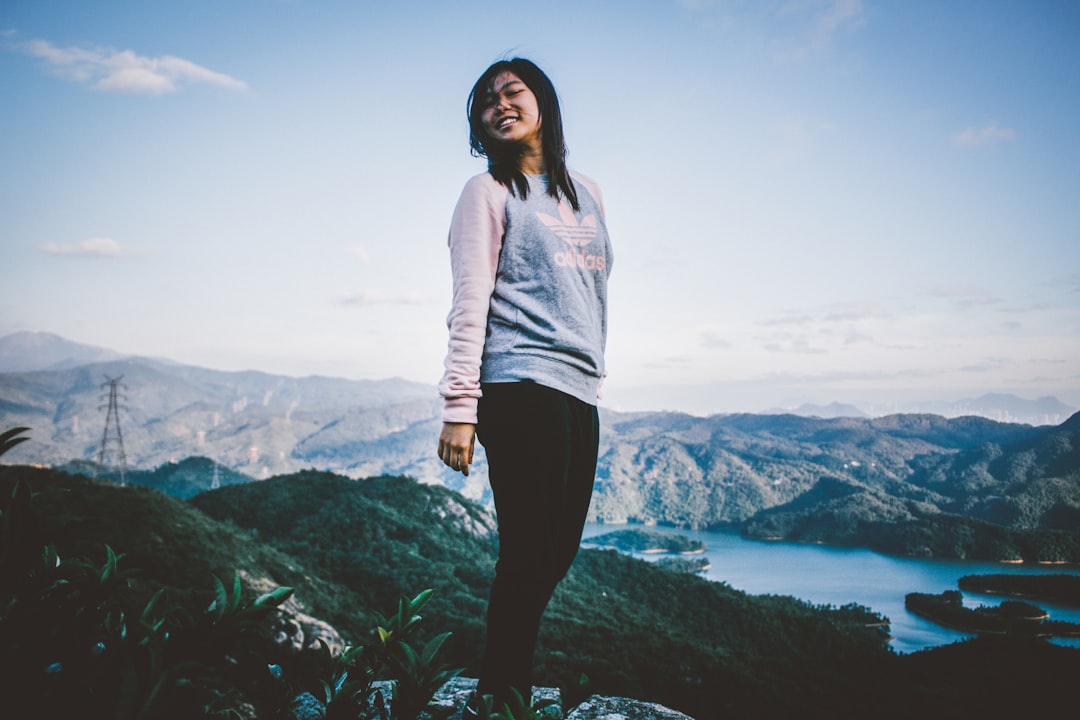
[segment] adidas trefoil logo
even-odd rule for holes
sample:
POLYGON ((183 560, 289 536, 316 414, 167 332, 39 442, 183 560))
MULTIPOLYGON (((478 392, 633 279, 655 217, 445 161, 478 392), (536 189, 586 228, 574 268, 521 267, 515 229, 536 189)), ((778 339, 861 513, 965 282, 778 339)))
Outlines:
POLYGON ((605 258, 601 255, 586 254, 583 250, 577 250, 573 248, 583 248, 594 240, 598 231, 596 216, 592 214, 585 216, 579 223, 572 210, 564 201, 560 200, 558 204, 559 217, 540 212, 535 213, 539 220, 554 233, 573 247, 564 252, 555 252, 554 259, 557 265, 564 267, 576 267, 592 270, 604 271, 606 264, 605 258))
POLYGON ((564 201, 560 200, 558 206, 560 217, 557 218, 548 214, 540 212, 536 213, 537 217, 558 236, 572 245, 581 247, 587 245, 594 239, 597 232, 597 222, 595 216, 591 214, 584 217, 579 224, 572 210, 564 201))

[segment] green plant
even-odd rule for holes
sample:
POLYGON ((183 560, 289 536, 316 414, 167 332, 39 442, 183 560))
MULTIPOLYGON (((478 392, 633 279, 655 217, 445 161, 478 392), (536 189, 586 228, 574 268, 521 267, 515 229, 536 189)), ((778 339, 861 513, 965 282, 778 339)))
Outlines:
POLYGON ((335 659, 326 644, 322 643, 323 665, 327 672, 319 681, 327 718, 361 718, 365 720, 414 720, 427 705, 436 691, 444 684, 459 673, 461 669, 450 669, 437 658, 450 633, 443 633, 430 640, 418 650, 411 641, 422 618, 419 612, 435 592, 429 588, 413 598, 400 597, 397 613, 386 617, 378 614, 368 644, 348 647, 335 659), (375 686, 378 678, 388 678, 389 707, 382 688, 375 686))
POLYGON ((8 430, 0 434, 0 457, 17 445, 28 440, 30 437, 19 437, 24 433, 29 432, 31 428, 19 426, 8 430))
MULTIPOLYGON (((109 716, 118 720, 229 715, 240 702, 242 685, 230 677, 230 659, 257 655, 262 644, 254 630, 292 594, 291 588, 279 588, 248 603, 242 602, 239 576, 235 577, 231 594, 216 577, 214 599, 203 613, 192 614, 170 604, 161 589, 147 599, 133 587, 139 572, 125 563, 125 555, 105 544, 102 562, 78 554, 62 558, 55 545, 40 537, 35 509, 36 496, 28 484, 15 479, 0 505, 0 640, 0 683, 34 699, 39 717, 109 716)), ((24 427, 0 433, 0 455, 26 439, 24 427)))
MULTIPOLYGON (((414 720, 442 685, 461 671, 449 668, 439 659, 449 632, 420 643, 416 633, 422 619, 420 612, 433 596, 433 590, 400 599, 396 613, 377 617, 368 642, 334 654, 324 642, 318 657, 273 646, 267 633, 268 621, 293 594, 291 587, 279 587, 247 601, 239 572, 228 583, 214 575, 211 599, 201 612, 173 603, 163 589, 140 586, 138 569, 129 566, 125 554, 106 544, 100 561, 74 554, 62 558, 56 546, 39 536, 32 485, 17 478, 0 502, 0 609, 0 662, 13 672, 0 674, 0 684, 38 698, 38 710, 41 717, 103 716, 131 720, 201 717, 242 718, 255 710, 260 718, 288 718, 299 696, 288 680, 312 662, 322 668, 316 694, 324 717, 363 720, 414 720)), ((23 427, 0 434, 0 455, 25 440, 23 427)))
POLYGON ((501 707, 496 707, 496 702, 494 696, 489 694, 481 695, 474 695, 469 702, 469 708, 477 720, 544 720, 557 716, 550 712, 558 707, 559 703, 553 699, 544 699, 534 704, 529 704, 516 689, 510 688, 511 696, 508 701, 501 702, 501 707))

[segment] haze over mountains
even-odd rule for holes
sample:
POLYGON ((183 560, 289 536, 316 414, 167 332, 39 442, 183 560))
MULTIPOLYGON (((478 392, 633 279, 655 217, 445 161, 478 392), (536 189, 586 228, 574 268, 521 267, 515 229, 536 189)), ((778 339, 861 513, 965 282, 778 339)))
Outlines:
POLYGON ((978 397, 953 401, 915 401, 892 407, 889 412, 862 409, 852 404, 832 402, 826 405, 805 404, 791 408, 773 408, 762 414, 792 414, 809 417, 833 418, 840 417, 878 417, 888 414, 934 414, 949 418, 968 416, 979 416, 1002 422, 1021 423, 1035 425, 1058 425, 1077 410, 1053 397, 1042 397, 1032 400, 1005 393, 988 393, 978 397))
MULTIPOLYGON (((862 407, 849 403, 805 404, 789 407, 773 407, 760 414, 792 414, 813 417, 873 417, 899 413, 927 413, 950 417, 976 415, 999 421, 1041 425, 1058 425, 1079 409, 1052 397, 1029 399, 1003 393, 988 393, 977 397, 950 401, 913 399, 901 405, 892 404, 886 411, 876 406, 862 407)), ((123 354, 109 349, 73 342, 51 333, 41 332, 16 332, 0 338, 0 373, 69 369, 84 365, 122 360, 149 359, 123 354)), ((166 359, 154 359, 159 362, 171 365, 179 365, 166 359)))
MULTIPOLYGON (((847 418, 843 407, 803 409, 813 416, 739 414, 700 417, 670 412, 619 413, 603 409, 600 455, 591 519, 607 522, 655 522, 695 528, 729 527, 757 537, 862 545, 892 553, 1080 562, 1080 414, 1055 424, 1022 424, 969 415, 955 418, 923 414, 847 418)), ((490 501, 482 446, 469 479, 447 469, 434 456, 441 407, 433 386, 400 380, 358 381, 319 377, 293 378, 254 372, 221 372, 145 358, 121 357, 49 336, 19 334, 0 339, 0 368, 23 368, 0 373, 0 427, 29 426, 33 441, 13 449, 5 462, 58 466, 95 459, 103 441, 105 380, 122 376, 120 421, 129 469, 149 471, 193 457, 208 457, 207 470, 183 472, 184 495, 212 487, 211 474, 262 479, 313 468, 355 478, 394 474, 448 487, 482 503, 490 501), (51 369, 26 370, 36 363, 51 369)))
MULTIPOLYGON (((438 429, 439 400, 434 386, 397 379, 361 381, 322 377, 295 378, 256 372, 226 372, 181 365, 168 360, 126 356, 111 350, 79 344, 49 333, 19 332, 0 338, 0 422, 6 426, 25 425, 34 429, 34 462, 57 465, 71 460, 96 458, 105 424, 103 382, 122 375, 120 417, 128 463, 134 468, 151 469, 168 462, 199 454, 258 479, 315 466, 355 477, 386 473, 408 475, 426 482, 441 483, 478 499, 484 491, 485 466, 481 449, 477 471, 467 480, 441 466, 431 452, 438 429)), ((1001 422, 1051 426, 1064 422, 1075 410, 1052 398, 1029 400, 1010 395, 990 394, 945 405, 926 402, 924 410, 944 417, 981 416, 1001 422)), ((828 419, 872 417, 858 407, 836 403, 825 406, 808 405, 769 412, 828 419)), ((678 413, 618 413, 604 409, 609 436, 626 419, 650 416, 669 417, 678 413)))

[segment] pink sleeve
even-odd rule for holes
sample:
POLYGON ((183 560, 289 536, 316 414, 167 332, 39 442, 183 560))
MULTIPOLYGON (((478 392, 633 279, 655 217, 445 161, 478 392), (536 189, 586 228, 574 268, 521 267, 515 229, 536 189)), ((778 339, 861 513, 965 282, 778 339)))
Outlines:
MULTIPOLYGON (((606 219, 606 211, 603 204, 602 194, 598 184, 589 177, 572 170, 571 176, 575 183, 580 183, 593 197, 599 206, 602 216, 606 219)), ((606 368, 600 379, 597 391, 597 399, 603 399, 603 386, 607 374, 606 368)), ((605 339, 605 350, 606 348, 606 337, 605 339)))
POLYGON ((570 175, 575 183, 581 183, 589 192, 593 196, 600 208, 602 214, 606 219, 606 211, 604 207, 601 191, 597 183, 589 177, 575 171, 570 175))
POLYGON ((463 190, 454 212, 448 238, 453 283, 452 304, 447 320, 449 339, 444 373, 439 385, 439 392, 444 399, 443 422, 476 423, 477 401, 481 394, 479 377, 489 309, 506 223, 505 203, 507 190, 485 172, 470 179, 463 190))

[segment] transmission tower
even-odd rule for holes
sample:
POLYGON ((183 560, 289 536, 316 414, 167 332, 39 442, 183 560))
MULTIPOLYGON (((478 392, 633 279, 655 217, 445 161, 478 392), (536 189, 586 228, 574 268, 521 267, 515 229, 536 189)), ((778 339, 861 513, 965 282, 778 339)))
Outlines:
POLYGON ((127 389, 121 382, 123 375, 114 378, 106 377, 106 382, 101 385, 102 394, 99 399, 104 401, 106 397, 105 391, 108 387, 108 400, 107 405, 100 405, 99 410, 107 408, 106 421, 98 457, 98 464, 113 471, 119 475, 121 485, 126 484, 127 464, 119 418, 119 388, 127 389))

